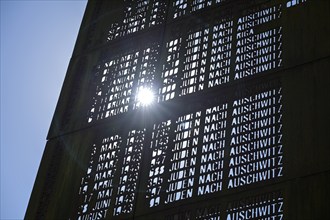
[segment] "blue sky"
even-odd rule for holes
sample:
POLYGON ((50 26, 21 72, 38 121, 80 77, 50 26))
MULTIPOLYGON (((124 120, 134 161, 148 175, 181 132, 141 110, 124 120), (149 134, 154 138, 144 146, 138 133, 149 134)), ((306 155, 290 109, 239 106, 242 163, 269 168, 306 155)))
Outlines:
POLYGON ((0 65, 1 69, 1 158, 1 187, 0 219, 23 219, 46 142, 46 137, 73 49, 87 1, 77 0, 73 1, 63 0, 26 1, 22 0, 0 0, 1 6, 1 61, 0 65))

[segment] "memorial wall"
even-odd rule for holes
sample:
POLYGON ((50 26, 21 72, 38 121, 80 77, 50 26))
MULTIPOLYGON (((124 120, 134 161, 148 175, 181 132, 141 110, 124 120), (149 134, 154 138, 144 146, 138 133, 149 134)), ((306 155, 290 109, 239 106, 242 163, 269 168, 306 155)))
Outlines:
POLYGON ((170 220, 193 219, 233 220, 254 219, 327 219, 327 207, 330 203, 330 151, 329 136, 330 110, 328 86, 330 82, 330 1, 323 0, 143 0, 120 0, 114 1, 89 1, 86 10, 47 139, 47 143, 26 214, 25 219, 69 219, 85 220, 108 219, 159 219, 170 220))

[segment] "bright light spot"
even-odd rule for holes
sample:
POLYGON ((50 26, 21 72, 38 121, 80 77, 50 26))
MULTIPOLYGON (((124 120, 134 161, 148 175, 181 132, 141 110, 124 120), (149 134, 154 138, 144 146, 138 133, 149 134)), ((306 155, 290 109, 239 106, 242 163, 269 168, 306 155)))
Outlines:
POLYGON ((139 90, 137 97, 139 103, 143 106, 147 106, 151 104, 154 100, 154 95, 152 91, 148 88, 141 87, 139 90))

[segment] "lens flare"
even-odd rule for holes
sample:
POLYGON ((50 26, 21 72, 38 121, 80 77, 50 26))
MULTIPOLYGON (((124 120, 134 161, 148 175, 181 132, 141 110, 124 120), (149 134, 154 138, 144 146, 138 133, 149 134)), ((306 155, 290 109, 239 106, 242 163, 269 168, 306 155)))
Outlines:
POLYGON ((154 99, 154 95, 151 89, 147 88, 141 87, 139 90, 137 97, 138 102, 143 106, 148 106, 153 103, 154 99))

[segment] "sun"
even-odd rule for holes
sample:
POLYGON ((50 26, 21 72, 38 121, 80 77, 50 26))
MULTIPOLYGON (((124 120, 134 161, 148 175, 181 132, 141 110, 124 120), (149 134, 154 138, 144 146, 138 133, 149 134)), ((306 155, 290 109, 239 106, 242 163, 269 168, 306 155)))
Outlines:
POLYGON ((154 97, 155 98, 153 93, 151 89, 142 87, 141 88, 140 87, 138 91, 137 98, 138 102, 143 106, 147 106, 151 105, 154 101, 154 97))

